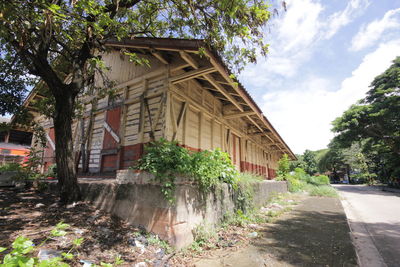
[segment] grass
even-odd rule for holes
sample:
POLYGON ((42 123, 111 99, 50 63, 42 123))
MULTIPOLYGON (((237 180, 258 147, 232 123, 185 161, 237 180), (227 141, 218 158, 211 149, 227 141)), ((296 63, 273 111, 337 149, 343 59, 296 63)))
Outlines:
MULTIPOLYGON (((236 227, 243 228, 245 234, 251 229, 247 227, 250 224, 255 224, 272 223, 284 213, 290 211, 293 205, 298 203, 295 201, 288 202, 289 199, 293 200, 293 194, 289 193, 284 194, 278 193, 271 197, 267 203, 264 206, 268 207, 278 203, 283 208, 275 210, 270 210, 266 212, 261 212, 260 209, 251 209, 244 212, 240 209, 233 213, 226 213, 223 220, 220 225, 220 229, 212 227, 211 225, 203 224, 198 225, 193 231, 194 241, 190 246, 182 251, 181 253, 195 255, 205 250, 217 247, 223 247, 226 241, 221 241, 220 236, 232 230, 232 227, 236 227)), ((247 181, 254 180, 252 177, 247 176, 247 181)), ((254 229, 250 231, 254 232, 254 229)))
POLYGON ((245 172, 243 173, 239 173, 237 178, 239 183, 248 184, 256 182, 261 182, 265 180, 262 176, 255 175, 255 174, 245 172))
POLYGON ((159 247, 165 250, 166 253, 170 253, 174 250, 168 243, 168 242, 163 240, 158 237, 160 236, 151 234, 147 236, 147 240, 150 245, 158 246, 159 247))
POLYGON ((323 185, 319 186, 314 186, 309 190, 309 194, 312 196, 317 196, 334 197, 338 197, 338 193, 337 193, 336 189, 329 185, 323 185))

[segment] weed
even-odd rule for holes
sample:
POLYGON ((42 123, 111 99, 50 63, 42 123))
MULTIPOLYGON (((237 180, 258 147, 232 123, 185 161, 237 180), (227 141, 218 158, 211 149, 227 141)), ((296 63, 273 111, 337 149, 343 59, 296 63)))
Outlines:
POLYGON ((319 196, 334 197, 338 197, 338 194, 336 190, 332 187, 328 185, 323 185, 325 186, 314 186, 309 192, 311 196, 319 196))
POLYGON ((152 234, 147 236, 147 240, 150 246, 151 245, 152 245, 160 247, 164 249, 167 253, 171 253, 173 250, 173 249, 168 243, 168 242, 161 239, 160 239, 158 235, 152 235, 152 234))

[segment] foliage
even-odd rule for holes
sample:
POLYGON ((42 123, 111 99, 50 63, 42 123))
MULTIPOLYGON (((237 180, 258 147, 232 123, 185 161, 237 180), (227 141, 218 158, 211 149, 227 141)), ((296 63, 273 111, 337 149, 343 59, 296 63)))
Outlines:
POLYGON ((317 163, 317 155, 320 153, 313 152, 315 151, 305 150, 305 152, 301 155, 296 155, 297 159, 298 160, 292 161, 289 164, 289 168, 292 172, 295 168, 300 168, 305 170, 309 175, 313 175, 318 172, 317 163))
MULTIPOLYGON (((55 257, 48 260, 39 260, 39 258, 33 256, 33 252, 38 249, 32 241, 27 238, 22 236, 18 236, 12 244, 12 249, 9 253, 4 256, 3 260, 3 264, 0 264, 0 266, 8 267, 29 266, 47 267, 54 266, 70 266, 66 263, 65 263, 61 257, 55 257)), ((64 230, 59 229, 59 227, 65 229, 64 226, 68 227, 69 226, 60 222, 51 232, 51 236, 62 236, 66 234, 64 230), (54 235, 55 231, 64 231, 64 232, 59 235, 54 235)), ((0 251, 4 251, 8 248, 0 248, 0 251)), ((44 244, 47 239, 40 245, 40 246, 44 244)))
MULTIPOLYGON (((62 257, 54 257, 47 260, 41 260, 37 257, 34 256, 41 247, 51 238, 63 236, 67 235, 70 225, 60 221, 51 231, 49 237, 38 245, 36 245, 29 239, 19 235, 13 242, 9 252, 3 257, 3 263, 0 263, 0 267, 66 267, 70 266, 67 262, 73 260, 79 252, 79 249, 85 241, 83 237, 74 239, 72 240, 70 249, 66 252, 61 253, 62 257)), ((115 259, 113 264, 101 262, 99 266, 117 266, 124 263, 119 254, 115 259)), ((8 249, 0 246, 0 253, 8 250, 8 249)), ((95 267, 98 265, 92 265, 95 267)))
POLYGON ((317 176, 310 176, 309 180, 307 182, 314 185, 329 185, 330 181, 328 176, 324 175, 319 175, 317 176))
POLYGON ((288 190, 291 192, 307 192, 311 195, 316 196, 323 196, 336 197, 337 195, 335 189, 329 185, 330 182, 328 177, 325 175, 312 176, 308 174, 304 170, 300 168, 296 168, 294 172, 287 176, 288 186, 288 190))
POLYGON ((291 176, 287 178, 288 184, 288 188, 289 192, 294 192, 292 193, 299 192, 303 191, 306 185, 306 182, 302 180, 297 179, 294 177, 291 176))
POLYGON ((57 177, 57 166, 56 164, 52 164, 48 169, 45 175, 45 176, 50 177, 57 177))
POLYGON ((173 250, 173 249, 168 243, 168 242, 161 239, 160 239, 158 235, 154 235, 152 234, 148 236, 147 235, 147 240, 150 246, 151 245, 155 245, 162 248, 168 253, 172 252, 173 250))
POLYGON ((206 151, 190 153, 187 149, 179 146, 177 142, 170 142, 164 139, 160 139, 151 143, 145 147, 145 153, 134 168, 149 172, 155 176, 155 180, 161 184, 163 194, 169 201, 173 201, 173 194, 175 187, 175 179, 176 175, 186 176, 198 183, 201 190, 206 192, 219 183, 223 182, 229 184, 234 188, 236 185, 238 172, 232 164, 228 154, 218 149, 211 151, 206 151))
POLYGON ((20 171, 21 167, 22 166, 18 163, 6 163, 8 164, 1 165, 0 168, 0 172, 13 171, 20 171))
POLYGON ((196 251, 202 250, 203 247, 214 247, 214 243, 218 240, 218 235, 215 230, 211 225, 203 224, 201 224, 192 230, 194 239, 194 241, 191 245, 191 249, 195 250, 196 251))
POLYGON ((338 194, 336 190, 332 187, 327 185, 322 185, 324 186, 315 186, 310 189, 309 194, 312 196, 319 196, 334 197, 338 197, 338 194))
POLYGON ((27 86, 31 85, 34 80, 28 76, 21 60, 13 53, 5 54, 7 53, 0 53, 0 115, 3 116, 9 113, 13 114, 18 112, 27 92, 27 86))
MULTIPOLYGON (((182 1, 144 1, 138 0, 100 1, 90 0, 68 1, 30 0, 26 1, 0 1, 0 51, 2 62, 0 70, 0 79, 6 79, 2 85, 0 95, 1 99, 11 99, 20 104, 24 91, 22 85, 28 84, 23 79, 29 75, 39 78, 47 87, 54 107, 48 108, 48 103, 39 105, 45 109, 40 112, 53 115, 56 140, 56 160, 59 168, 63 170, 59 175, 61 201, 66 202, 79 198, 80 194, 73 162, 74 158, 72 150, 72 119, 78 106, 77 97, 83 93, 84 88, 93 87, 94 73, 100 73, 99 77, 103 77, 107 88, 112 88, 112 83, 103 74, 108 70, 98 53, 108 52, 107 41, 129 39, 140 37, 156 37, 195 38, 204 40, 205 44, 199 52, 204 55, 205 47, 212 46, 226 62, 238 72, 247 62, 255 62, 259 54, 266 55, 268 48, 264 41, 265 27, 271 15, 268 4, 261 0, 244 0, 230 1, 210 0, 190 2, 182 1), (12 67, 17 65, 21 67, 14 71, 12 67)), ((148 64, 148 60, 133 52, 122 50, 134 64, 148 64)), ((1 113, 15 111, 14 106, 1 105, 1 113)))
POLYGON ((303 155, 303 160, 305 164, 305 170, 309 175, 313 175, 318 171, 317 168, 316 156, 314 152, 306 149, 303 155))
POLYGON ((191 154, 191 165, 189 175, 195 178, 195 179, 199 184, 200 188, 204 191, 208 191, 212 187, 221 182, 226 183, 232 186, 236 185, 238 173, 231 161, 229 154, 224 152, 223 152, 218 148, 212 151, 207 151, 207 150, 191 154))
POLYGON ((235 200, 236 198, 236 205, 237 211, 244 212, 246 213, 254 208, 253 199, 254 192, 253 185, 255 183, 256 183, 260 182, 264 180, 263 177, 255 175, 251 173, 238 173, 237 178, 237 184, 236 186, 237 190, 235 191, 236 195, 235 200))
POLYGON ((361 164, 360 167, 363 173, 367 175, 371 171, 379 175, 380 179, 387 180, 400 177, 400 81, 400 57, 397 57, 389 68, 383 73, 375 78, 371 84, 367 96, 356 104, 352 106, 339 117, 333 121, 333 130, 338 135, 334 138, 333 142, 339 145, 341 149, 351 147, 357 143, 361 145, 362 155, 358 155, 361 164))
POLYGON ((178 142, 170 142, 162 138, 161 140, 153 142, 145 146, 145 154, 139 160, 137 165, 135 168, 146 171, 154 175, 156 181, 160 183, 162 187, 161 189, 164 195, 168 200, 173 201, 173 195, 175 187, 175 178, 176 174, 186 175, 191 173, 191 156, 185 148, 178 146, 178 142))
POLYGON ((281 179, 285 180, 290 171, 290 163, 289 158, 287 154, 284 154, 280 160, 278 162, 278 167, 277 174, 281 179))

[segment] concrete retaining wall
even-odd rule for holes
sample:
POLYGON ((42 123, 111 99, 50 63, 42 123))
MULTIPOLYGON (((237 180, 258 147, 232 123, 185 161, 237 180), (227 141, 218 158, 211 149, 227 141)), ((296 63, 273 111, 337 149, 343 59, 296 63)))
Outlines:
MULTIPOLYGON (((227 184, 221 185, 212 192, 205 194, 199 191, 197 186, 192 184, 178 184, 175 193, 176 203, 171 205, 164 198, 160 190, 160 186, 156 184, 147 183, 151 177, 147 174, 134 174, 128 172, 131 178, 118 179, 118 175, 115 183, 97 183, 93 182, 80 184, 86 200, 90 201, 99 208, 107 211, 135 225, 139 225, 144 227, 149 231, 159 235, 161 238, 169 241, 171 245, 180 248, 189 245, 193 240, 192 230, 198 225, 202 223, 206 223, 212 225, 218 224, 226 213, 235 212, 235 195, 233 190, 229 188, 227 184)), ((287 192, 287 187, 286 182, 270 181, 264 181, 259 183, 254 183, 254 203, 257 207, 263 205, 270 197, 272 192, 287 192)))

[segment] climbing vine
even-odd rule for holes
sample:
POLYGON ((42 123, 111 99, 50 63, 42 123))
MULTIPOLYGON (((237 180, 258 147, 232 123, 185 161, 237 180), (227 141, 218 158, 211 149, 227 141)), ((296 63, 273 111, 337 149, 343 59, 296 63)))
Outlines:
POLYGON ((152 142, 145 147, 145 153, 142 158, 138 160, 138 164, 133 168, 149 172, 154 175, 155 181, 161 184, 161 190, 164 195, 170 202, 174 202, 173 194, 175 187, 175 179, 176 175, 180 175, 188 177, 197 183, 203 192, 207 192, 217 184, 223 182, 229 184, 235 189, 238 175, 238 174, 230 159, 228 154, 218 149, 212 151, 190 152, 186 149, 178 145, 178 142, 171 142, 161 138, 159 141, 152 142))

